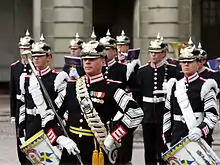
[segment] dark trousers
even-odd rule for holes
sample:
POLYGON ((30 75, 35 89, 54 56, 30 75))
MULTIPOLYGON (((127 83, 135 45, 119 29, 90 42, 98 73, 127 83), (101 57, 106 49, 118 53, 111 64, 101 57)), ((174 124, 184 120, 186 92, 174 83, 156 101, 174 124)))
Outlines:
POLYGON ((22 152, 20 148, 21 144, 18 134, 19 134, 18 125, 19 127, 19 117, 17 116, 19 116, 17 112, 16 116, 15 121, 16 134, 17 148, 17 152, 19 161, 21 165, 25 165, 29 162, 26 157, 24 153, 22 152))
POLYGON ((164 144, 163 146, 162 131, 162 124, 148 123, 144 123, 142 124, 143 132, 144 145, 145 153, 145 164, 148 165, 156 165, 158 161, 161 165, 166 163, 161 159, 161 154, 163 150, 164 144))
POLYGON ((127 135, 126 135, 122 141, 122 145, 119 152, 117 162, 121 165, 125 165, 130 161, 132 160, 132 156, 133 142, 133 134, 129 134, 127 135))

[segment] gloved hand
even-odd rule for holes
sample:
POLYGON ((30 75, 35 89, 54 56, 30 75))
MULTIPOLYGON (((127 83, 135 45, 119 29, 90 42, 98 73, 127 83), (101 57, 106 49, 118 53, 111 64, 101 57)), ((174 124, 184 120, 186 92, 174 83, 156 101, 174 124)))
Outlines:
POLYGON ((118 153, 117 149, 121 146, 119 142, 118 144, 113 138, 110 133, 106 138, 104 142, 104 145, 105 147, 108 151, 108 155, 109 161, 113 164, 115 164, 117 157, 118 153))
POLYGON ((73 79, 78 79, 80 77, 76 69, 77 68, 71 68, 69 74, 69 76, 73 79))
POLYGON ((11 124, 15 124, 15 117, 11 117, 11 124))
POLYGON ((77 146, 75 142, 71 139, 65 136, 62 135, 58 137, 56 141, 60 146, 65 148, 69 154, 70 156, 71 152, 74 156, 75 155, 80 153, 80 151, 77 146))
POLYGON ((191 131, 190 129, 188 137, 191 141, 196 141, 200 139, 202 136, 202 132, 200 128, 196 127, 197 128, 193 128, 191 131))
POLYGON ((110 151, 111 150, 114 148, 115 148, 114 141, 115 143, 115 141, 111 135, 110 133, 106 138, 104 142, 104 145, 106 149, 110 151))
POLYGON ((19 137, 21 144, 25 143, 25 137, 21 137, 20 138, 19 137))
POLYGON ((167 148, 170 149, 171 147, 171 143, 169 142, 167 143, 166 144, 167 148))

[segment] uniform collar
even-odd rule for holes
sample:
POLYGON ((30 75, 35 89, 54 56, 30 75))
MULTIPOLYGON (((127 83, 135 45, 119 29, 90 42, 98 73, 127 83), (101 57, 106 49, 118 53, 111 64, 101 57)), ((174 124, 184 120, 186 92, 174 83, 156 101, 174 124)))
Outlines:
POLYGON ((51 70, 51 69, 48 65, 46 68, 41 70, 37 70, 38 76, 43 76, 50 72, 51 70))
POLYGON ((156 63, 150 62, 150 66, 153 68, 158 68, 164 65, 165 64, 167 64, 167 60, 166 56, 163 60, 158 63, 156 63))
POLYGON ((204 66, 198 71, 199 74, 203 72, 208 68, 204 66))
POLYGON ((100 73, 94 76, 92 76, 86 75, 86 80, 88 84, 90 84, 104 80, 104 78, 102 73, 100 73))
POLYGON ((110 61, 108 61, 108 67, 109 67, 113 66, 116 62, 116 60, 114 58, 110 61))
POLYGON ((188 77, 186 76, 184 76, 184 81, 185 79, 186 83, 190 83, 194 81, 198 78, 199 78, 199 76, 197 72, 192 75, 188 77))

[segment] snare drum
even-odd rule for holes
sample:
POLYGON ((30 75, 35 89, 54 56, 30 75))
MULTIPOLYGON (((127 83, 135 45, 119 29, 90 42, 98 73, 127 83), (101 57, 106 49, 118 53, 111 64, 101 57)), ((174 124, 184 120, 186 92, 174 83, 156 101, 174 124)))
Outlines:
POLYGON ((47 137, 44 133, 42 129, 41 131, 40 131, 30 138, 20 147, 21 149, 32 163, 35 165, 49 165, 53 164, 54 165, 58 165, 60 160, 61 154, 61 150, 56 147, 51 145, 47 137))
POLYGON ((207 143, 202 138, 197 142, 193 142, 188 139, 188 136, 185 137, 162 155, 162 158, 171 165, 218 165, 220 164, 220 160, 219 158, 207 143))

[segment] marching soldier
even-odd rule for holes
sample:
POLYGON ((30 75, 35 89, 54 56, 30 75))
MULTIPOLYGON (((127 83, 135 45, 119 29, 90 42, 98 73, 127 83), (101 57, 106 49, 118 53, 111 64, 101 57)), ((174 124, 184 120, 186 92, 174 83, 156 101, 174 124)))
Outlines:
POLYGON ((85 74, 84 71, 80 65, 81 61, 81 57, 80 56, 82 48, 83 41, 79 38, 79 34, 77 32, 74 40, 73 38, 70 42, 69 48, 70 50, 70 56, 65 56, 65 61, 75 61, 76 64, 79 64, 77 65, 72 65, 65 63, 63 70, 68 74, 70 78, 74 79, 78 79, 81 76, 85 74), (74 58, 75 57, 77 58, 74 58))
MULTIPOLYGON (((35 65, 37 74, 42 82, 50 97, 54 104, 58 102, 63 98, 61 93, 65 87, 65 79, 68 79, 68 75, 64 72, 60 72, 59 74, 55 71, 51 69, 49 65, 52 57, 51 52, 51 48, 46 42, 45 44, 43 35, 40 36, 40 41, 33 44, 31 51, 26 51, 22 54, 27 54, 32 53, 33 64, 35 65)), ((33 73, 23 77, 21 88, 22 94, 24 98, 24 104, 22 109, 20 109, 19 121, 20 131, 20 138, 25 138, 25 141, 37 133, 42 129, 41 125, 42 125, 39 109, 38 106, 41 105, 42 101, 40 97, 38 97, 38 89, 41 88, 38 81, 33 73), (21 133, 25 131, 25 135, 21 133)))
POLYGON ((138 101, 142 108, 144 112, 144 118, 142 122, 143 136, 144 140, 145 156, 145 164, 157 164, 157 162, 163 165, 163 161, 161 158, 161 153, 163 149, 162 131, 163 117, 163 111, 165 102, 166 84, 169 79, 173 77, 178 78, 180 77, 180 73, 176 66, 176 65, 168 63, 166 59, 167 45, 163 41, 162 37, 158 35, 156 40, 150 42, 149 48, 150 58, 150 62, 140 67, 137 74, 138 88, 139 92, 138 97, 138 101))
POLYGON ((200 138, 204 138, 209 145, 211 145, 212 139, 210 132, 214 127, 218 119, 216 108, 216 95, 218 90, 216 82, 212 79, 205 79, 199 76, 197 72, 198 70, 198 64, 197 62, 200 51, 194 47, 187 47, 181 51, 179 58, 180 63, 185 77, 178 81, 173 79, 168 82, 168 89, 167 96, 165 104, 165 111, 164 115, 163 126, 164 141, 169 147, 169 145, 173 146, 183 138, 188 135, 188 138, 192 141, 196 141, 200 139, 200 138))
POLYGON ((70 164, 75 164, 79 163, 77 157, 75 155, 80 152, 81 157, 84 164, 89 164, 93 165, 97 164, 102 165, 115 161, 114 156, 110 156, 113 149, 116 149, 117 144, 128 134, 134 131, 141 121, 143 116, 143 112, 132 98, 127 95, 125 91, 119 88, 120 82, 112 80, 105 79, 101 71, 105 61, 106 55, 104 51, 104 46, 97 41, 93 41, 83 44, 82 56, 84 69, 85 69, 86 75, 76 80, 69 80, 68 83, 63 103, 58 111, 62 114, 67 108, 69 111, 69 116, 67 122, 68 127, 67 130, 68 136, 64 135, 52 113, 47 113, 48 110, 44 110, 41 116, 46 116, 42 123, 46 124, 44 129, 51 143, 55 145, 58 144, 63 147, 63 151, 61 159, 61 165, 70 164), (113 125, 112 123, 112 119, 115 118, 113 125), (45 118, 49 119, 45 122, 44 122, 45 118), (115 117, 117 113, 117 120, 115 117))
MULTIPOLYGON (((137 82, 136 84, 135 73, 135 67, 137 63, 131 65, 125 64, 127 63, 118 62, 115 60, 115 56, 117 53, 116 41, 114 38, 110 37, 110 34, 109 29, 106 34, 106 37, 101 38, 100 41, 105 46, 105 50, 107 55, 107 65, 104 69, 104 73, 106 77, 107 78, 119 81, 121 82, 121 88, 125 90, 126 90, 127 94, 134 91, 130 90, 136 88, 137 82), (129 87, 129 92, 128 90, 129 87)), ((121 163, 127 164, 129 163, 131 164, 132 155, 133 143, 133 134, 128 134, 124 139, 118 160, 121 163)), ((122 38, 121 41, 122 43, 122 38)))
POLYGON ((130 42, 129 38, 125 35, 125 33, 123 29, 121 32, 121 35, 116 37, 117 44, 117 48, 118 52, 117 57, 118 61, 122 63, 126 63, 126 58, 129 48, 130 42))
POLYGON ((27 29, 25 36, 21 38, 20 39, 19 46, 21 58, 21 60, 15 61, 17 62, 11 64, 11 72, 10 77, 11 75, 10 82, 10 100, 11 118, 11 122, 14 123, 15 122, 16 127, 17 145, 17 149, 19 160, 21 164, 24 164, 26 159, 24 155, 21 151, 19 147, 21 144, 20 140, 18 137, 18 133, 17 128, 18 130, 19 116, 19 109, 21 105, 21 100, 20 81, 20 77, 22 74, 27 74, 31 72, 29 65, 27 64, 27 60, 25 56, 22 55, 23 51, 31 49, 31 46, 34 41, 30 36, 30 35, 27 29))
POLYGON ((220 76, 219 72, 216 72, 205 66, 205 65, 207 61, 207 55, 206 51, 202 49, 201 43, 199 43, 198 48, 200 52, 198 63, 199 66, 198 71, 199 74, 201 78, 202 77, 206 79, 211 78, 215 80, 217 83, 219 87, 220 85, 220 76))

